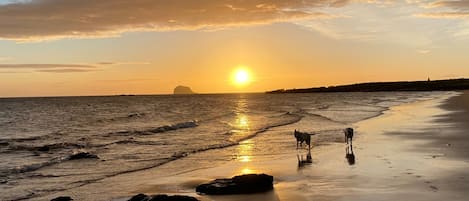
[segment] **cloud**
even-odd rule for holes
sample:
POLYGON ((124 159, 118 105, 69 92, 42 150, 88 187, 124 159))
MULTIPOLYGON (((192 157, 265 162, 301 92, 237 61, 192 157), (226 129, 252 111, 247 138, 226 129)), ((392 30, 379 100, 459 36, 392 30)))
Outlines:
POLYGON ((0 62, 5 61, 11 60, 13 58, 7 57, 0 57, 0 62))
POLYGON ((107 61, 103 62, 99 62, 96 64, 101 65, 147 65, 152 63, 148 62, 116 62, 107 61))
POLYGON ((80 64, 0 64, 0 69, 41 69, 60 68, 84 68, 88 69, 93 68, 97 68, 97 66, 80 64))
POLYGON ((70 69, 64 68, 66 69, 41 69, 35 70, 35 72, 39 72, 56 73, 70 73, 83 72, 87 72, 96 71, 96 69, 70 69))
POLYGON ((428 5, 431 7, 447 7, 452 8, 458 10, 469 10, 469 1, 467 0, 452 0, 450 1, 446 0, 442 0, 444 1, 439 1, 433 2, 428 5))
POLYGON ((469 16, 469 12, 462 11, 460 12, 433 12, 416 14, 415 16, 419 17, 430 18, 468 18, 469 16))
POLYGON ((449 0, 444 0, 442 1, 437 1, 424 4, 423 7, 430 9, 435 9, 438 11, 427 12, 416 14, 415 16, 419 17, 428 18, 445 18, 449 19, 460 18, 468 18, 469 16, 469 0, 455 0, 447 1, 449 0))
POLYGON ((138 78, 136 79, 121 79, 105 80, 98 80, 96 81, 103 82, 140 82, 153 81, 158 80, 160 79, 148 78, 138 78))
POLYGON ((100 66, 95 65, 81 64, 0 64, 0 69, 4 69, 0 73, 4 74, 5 73, 25 73, 38 72, 59 73, 66 73, 83 72, 87 72, 94 71, 98 70, 100 66))
POLYGON ((291 0, 287 1, 269 0, 175 0, 168 1, 164 0, 74 0, 36 0, 14 2, 0 6, 0 38, 20 41, 43 40, 58 38, 103 37, 115 36, 127 31, 158 31, 181 30, 219 29, 221 27, 239 26, 257 24, 265 24, 277 22, 294 21, 299 19, 314 18, 327 16, 327 14, 319 12, 317 8, 328 7, 342 7, 352 0, 291 0))
POLYGON ((0 64, 0 70, 4 69, 5 71, 0 71, 0 73, 21 73, 38 72, 61 73, 87 72, 95 71, 103 69, 107 66, 126 65, 144 65, 151 64, 148 62, 119 62, 108 61, 104 62, 100 62, 93 64, 31 64, 0 64))
POLYGON ((421 54, 426 54, 430 53, 430 50, 418 50, 417 52, 421 54))

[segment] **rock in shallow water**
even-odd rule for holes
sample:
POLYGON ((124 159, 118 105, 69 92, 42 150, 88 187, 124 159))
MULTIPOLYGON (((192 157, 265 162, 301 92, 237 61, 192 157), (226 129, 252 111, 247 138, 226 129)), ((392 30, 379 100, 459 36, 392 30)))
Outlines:
POLYGON ((68 159, 71 160, 84 159, 91 158, 95 159, 99 159, 99 157, 97 155, 91 154, 87 152, 79 152, 81 153, 77 153, 70 156, 69 157, 68 159))
POLYGON ((215 195, 236 194, 245 194, 263 192, 268 191, 273 189, 273 176, 265 174, 249 174, 245 175, 236 176, 230 179, 217 179, 209 183, 197 186, 196 191, 200 193, 215 195))
POLYGON ((127 201, 199 201, 199 200, 193 197, 188 196, 176 195, 169 196, 164 194, 154 195, 155 196, 150 196, 143 194, 139 194, 134 196, 130 199, 127 201))
POLYGON ((50 200, 53 201, 72 201, 73 199, 71 197, 67 196, 62 196, 58 197, 50 200))

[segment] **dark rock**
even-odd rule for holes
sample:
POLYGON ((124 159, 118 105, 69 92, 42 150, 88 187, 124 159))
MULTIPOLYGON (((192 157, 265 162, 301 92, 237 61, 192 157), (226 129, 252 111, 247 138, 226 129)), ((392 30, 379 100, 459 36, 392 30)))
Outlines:
POLYGON ((143 194, 139 194, 134 196, 130 199, 127 201, 199 201, 199 200, 193 197, 188 196, 176 195, 169 196, 164 194, 154 195, 155 196, 150 196, 143 194))
POLYGON ((132 198, 127 201, 148 201, 152 198, 151 197, 144 194, 139 194, 132 197, 132 198))
POLYGON ((67 196, 62 196, 49 200, 52 201, 72 201, 73 199, 71 197, 67 196))
POLYGON ((184 86, 177 86, 174 90, 174 94, 194 94, 194 92, 192 91, 190 87, 184 86))
POLYGON ((199 200, 193 197, 187 196, 178 195, 174 195, 170 196, 162 194, 163 195, 157 195, 153 196, 153 198, 148 201, 199 201, 199 200))
POLYGON ((86 159, 99 159, 99 157, 97 155, 91 154, 87 152, 82 152, 74 154, 69 157, 69 160, 86 159))
POLYGON ((230 179, 217 179, 209 183, 197 186, 196 191, 200 193, 216 195, 231 194, 245 194, 263 192, 268 191, 273 189, 273 176, 265 174, 249 174, 245 175, 236 176, 230 179))
POLYGON ((49 151, 51 147, 49 146, 41 146, 43 147, 40 147, 36 150, 40 151, 44 151, 43 152, 49 151))
POLYGON ((37 151, 46 152, 51 151, 53 149, 70 148, 74 147, 75 148, 83 148, 84 146, 79 144, 67 143, 57 143, 55 144, 50 144, 41 146, 36 148, 37 151))

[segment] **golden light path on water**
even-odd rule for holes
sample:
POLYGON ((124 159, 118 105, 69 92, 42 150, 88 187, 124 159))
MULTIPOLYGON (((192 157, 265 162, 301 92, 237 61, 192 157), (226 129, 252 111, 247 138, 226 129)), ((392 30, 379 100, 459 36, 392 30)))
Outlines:
MULTIPOLYGON (((250 128, 250 122, 248 114, 248 104, 246 99, 241 96, 237 103, 235 110, 236 118, 234 122, 234 126, 236 130, 238 137, 243 137, 249 134, 250 128)), ((251 161, 252 163, 253 158, 252 154, 253 154, 254 141, 250 139, 246 139, 248 140, 241 141, 237 149, 237 159, 241 164, 239 172, 243 174, 248 174, 255 173, 255 171, 250 165, 251 161)))

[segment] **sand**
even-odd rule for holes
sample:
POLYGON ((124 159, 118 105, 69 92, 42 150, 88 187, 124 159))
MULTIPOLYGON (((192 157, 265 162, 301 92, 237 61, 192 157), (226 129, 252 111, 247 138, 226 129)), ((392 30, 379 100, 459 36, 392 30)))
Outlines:
MULTIPOLYGON (((41 199, 48 199, 62 195, 68 195, 78 200, 108 200, 110 194, 114 196, 113 200, 126 200, 129 196, 139 193, 154 194, 161 193, 190 195, 202 200, 232 201, 251 200, 282 200, 291 201, 312 200, 316 201, 327 200, 449 200, 467 200, 469 196, 469 133, 469 92, 466 91, 459 96, 446 100, 445 98, 402 105, 393 107, 380 116, 359 122, 355 124, 356 134, 353 144, 355 163, 351 165, 346 158, 346 144, 337 142, 326 146, 314 147, 311 152, 313 160, 312 164, 298 165, 298 157, 305 159, 307 151, 292 149, 278 155, 255 155, 239 160, 231 160, 229 154, 259 144, 269 136, 263 135, 248 140, 237 146, 195 154, 153 169, 113 177, 65 192, 53 194, 41 199), (244 173, 266 173, 275 176, 275 190, 267 193, 248 195, 222 196, 208 196, 195 194, 194 189, 198 184, 217 178, 225 178, 244 173), (222 156, 218 158, 210 158, 210 163, 206 162, 208 157, 222 156)), ((292 148, 295 142, 292 135, 292 148)))

